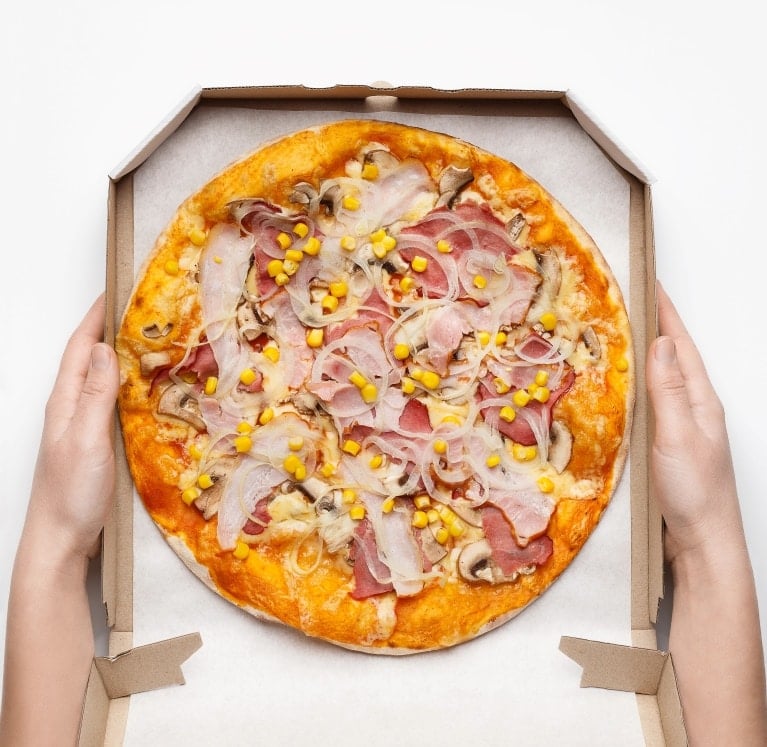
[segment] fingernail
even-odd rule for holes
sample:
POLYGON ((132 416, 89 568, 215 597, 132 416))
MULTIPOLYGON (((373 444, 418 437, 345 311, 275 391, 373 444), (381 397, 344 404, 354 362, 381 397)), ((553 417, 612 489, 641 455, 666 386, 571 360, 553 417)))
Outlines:
POLYGON ((655 357, 658 362, 665 364, 669 364, 674 362, 676 357, 676 350, 674 341, 669 337, 661 337, 656 341, 655 352, 655 357))
POLYGON ((109 357, 105 344, 98 343, 92 348, 91 361, 91 368, 98 370, 107 368, 109 365, 109 357))

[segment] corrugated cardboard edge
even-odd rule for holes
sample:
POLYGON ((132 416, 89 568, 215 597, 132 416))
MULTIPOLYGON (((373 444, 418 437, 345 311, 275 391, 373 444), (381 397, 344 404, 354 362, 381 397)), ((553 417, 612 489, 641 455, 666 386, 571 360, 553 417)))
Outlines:
MULTIPOLYGON (((618 166, 639 181, 630 183, 632 266, 630 315, 645 315, 647 325, 634 340, 637 371, 637 412, 644 415, 633 420, 635 442, 643 443, 643 453, 632 453, 632 641, 639 651, 656 650, 654 625, 663 588, 662 525, 658 511, 647 498, 647 470, 648 426, 643 371, 649 330, 655 331, 654 252, 650 172, 605 128, 572 91, 501 90, 476 88, 447 90, 423 87, 395 87, 385 84, 379 86, 341 85, 324 88, 289 86, 196 88, 177 105, 139 147, 110 173, 107 249, 107 301, 114 313, 107 323, 107 340, 114 340, 114 326, 122 315, 132 284, 132 238, 133 234, 132 173, 162 144, 200 103, 287 102, 294 99, 305 105, 309 99, 359 102, 363 98, 372 110, 388 109, 420 100, 436 103, 443 99, 448 105, 471 100, 507 102, 549 102, 566 107, 589 135, 618 166)), ((120 641, 119 651, 128 652, 132 644, 132 558, 117 550, 132 544, 132 485, 125 469, 117 489, 130 498, 120 501, 104 533, 103 592, 110 631, 110 650, 120 641)), ((665 655, 664 663, 655 693, 642 693, 647 682, 632 680, 630 671, 622 682, 636 693, 647 744, 686 744, 671 658, 665 655)), ((84 734, 88 733, 93 720, 101 720, 106 738, 103 744, 120 744, 129 697, 110 698, 106 689, 95 681, 84 711, 84 734), (108 737, 112 725, 113 739, 108 737)), ((584 641, 578 655, 631 663, 632 659, 613 652, 627 648, 612 644, 584 641)), ((125 682, 125 692, 131 692, 131 685, 125 682)), ((153 654, 164 651, 161 645, 153 654)))

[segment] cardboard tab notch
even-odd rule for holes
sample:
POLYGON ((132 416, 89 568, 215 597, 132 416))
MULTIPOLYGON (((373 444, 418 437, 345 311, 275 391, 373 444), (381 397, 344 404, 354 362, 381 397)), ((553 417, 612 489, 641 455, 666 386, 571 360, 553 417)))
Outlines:
POLYGON ((111 699, 118 698, 171 686, 186 684, 180 665, 202 646, 200 633, 193 633, 134 648, 113 657, 100 657, 93 660, 107 695, 111 699))

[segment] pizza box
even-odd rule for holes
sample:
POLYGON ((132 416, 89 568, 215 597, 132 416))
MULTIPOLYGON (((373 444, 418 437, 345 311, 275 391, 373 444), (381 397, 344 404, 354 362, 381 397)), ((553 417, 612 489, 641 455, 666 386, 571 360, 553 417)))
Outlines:
POLYGON ((629 459, 618 490, 589 541, 557 582, 517 618, 475 640, 447 650, 403 657, 369 656, 310 639, 283 626, 257 621, 202 586, 168 548, 135 496, 116 423, 119 468, 114 512, 103 534, 102 581, 110 655, 94 659, 82 716, 79 745, 164 744, 209 744, 259 733, 265 711, 270 714, 266 732, 272 744, 295 744, 309 739, 332 744, 438 742, 444 745, 475 743, 570 744, 687 745, 671 657, 657 648, 656 621, 663 590, 662 520, 652 499, 648 471, 649 418, 643 378, 645 352, 656 331, 651 176, 572 91, 473 89, 448 90, 375 84, 309 88, 301 86, 198 88, 192 91, 109 176, 107 243, 107 339, 112 341, 140 264, 179 203, 220 169, 270 138, 321 122, 352 117, 381 118, 448 132, 508 158, 549 189, 596 239, 622 286, 633 328, 637 374, 637 393, 629 459))

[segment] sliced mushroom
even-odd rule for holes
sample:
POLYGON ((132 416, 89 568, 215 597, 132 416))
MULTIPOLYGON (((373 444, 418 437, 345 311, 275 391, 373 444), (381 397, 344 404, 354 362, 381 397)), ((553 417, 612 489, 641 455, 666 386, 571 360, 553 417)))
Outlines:
POLYGON ((169 365, 171 361, 169 352, 165 351, 157 351, 145 353, 140 357, 140 371, 142 376, 146 377, 150 377, 159 369, 169 365))
POLYGON ((526 220, 523 213, 519 212, 514 215, 506 224, 506 231, 512 241, 517 241, 526 225, 526 220))
POLYGON ((548 455, 548 460, 552 467, 560 474, 565 470, 570 460, 572 453, 573 438, 570 430, 562 421, 554 420, 551 425, 549 436, 550 440, 548 455))
POLYGON ((458 499, 455 500, 451 500, 450 507, 461 519, 471 526, 478 527, 482 526, 481 512, 473 507, 470 502, 465 502, 458 499))
POLYGON ((142 335, 150 339, 155 339, 167 336, 173 328, 173 323, 168 323, 161 329, 157 323, 154 324, 146 326, 142 328, 142 335))
POLYGON ((470 581, 485 581, 493 584, 494 578, 491 546, 485 538, 467 545, 462 550, 458 559, 458 569, 461 576, 470 581))
POLYGON ((390 171, 398 166, 399 160, 388 150, 382 148, 378 148, 365 153, 363 164, 371 163, 376 165, 380 172, 390 171))
POLYGON ((550 294, 552 298, 558 294, 561 287, 561 266, 559 258, 554 251, 547 251, 536 255, 536 259, 544 278, 544 284, 548 293, 550 294))
POLYGON ((204 431, 207 427, 202 419, 197 401, 180 386, 176 384, 172 384, 164 390, 158 403, 157 412, 161 414, 179 419, 191 425, 199 431, 204 431))
POLYGON ((436 204, 437 207, 446 206, 451 207, 454 201, 461 189, 471 182, 474 178, 473 173, 469 167, 461 168, 451 165, 445 168, 441 173, 438 179, 439 190, 440 194, 436 204))
POLYGON ((341 500, 339 491, 333 491, 325 494, 315 503, 315 511, 320 519, 335 518, 340 515, 341 505, 341 500))
POLYGON ((333 183, 325 189, 323 189, 319 196, 319 204, 324 207, 329 215, 334 215, 336 203, 341 197, 341 186, 337 183, 333 183))
POLYGON ((289 198, 291 202, 307 205, 318 198, 318 193, 314 186, 306 182, 300 182, 294 186, 294 189, 289 198))
POLYGON ((212 479, 213 483, 210 487, 203 490, 200 495, 195 501, 195 506, 202 512, 204 520, 209 520, 217 511, 227 479, 228 474, 236 461, 234 457, 226 456, 219 459, 210 469, 208 473, 212 479))
POLYGON ((445 557, 447 553, 445 546, 439 543, 429 527, 417 530, 421 549, 425 557, 433 564, 437 563, 445 557))
POLYGON ((601 357, 601 346, 597 334, 590 325, 583 332, 581 336, 592 360, 597 362, 601 357))
POLYGON ((237 309, 236 316, 238 328, 241 336, 250 341, 254 340, 262 334, 264 330, 264 325, 257 319, 253 306, 249 303, 243 303, 237 309))
POLYGON ((327 483, 315 477, 311 476, 301 482, 297 482, 294 487, 303 493, 314 502, 321 500, 330 489, 327 483))

